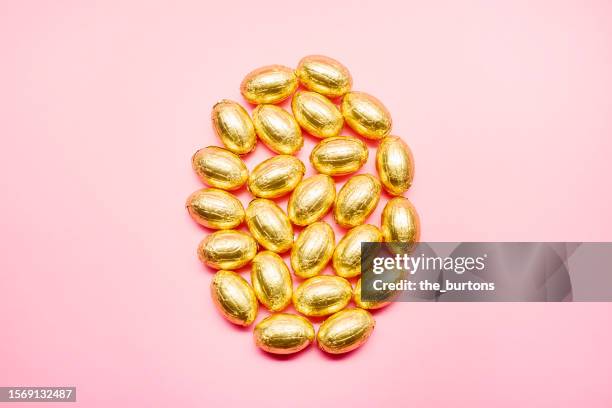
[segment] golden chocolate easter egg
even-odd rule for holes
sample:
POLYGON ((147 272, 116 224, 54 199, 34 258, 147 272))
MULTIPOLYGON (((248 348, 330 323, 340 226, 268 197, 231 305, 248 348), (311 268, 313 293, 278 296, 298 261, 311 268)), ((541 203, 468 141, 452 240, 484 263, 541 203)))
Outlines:
POLYGON ((249 326, 256 319, 258 308, 258 304, 253 290, 245 279, 233 271, 221 270, 214 275, 211 285, 211 294, 214 303, 219 311, 226 319, 235 324, 243 326, 249 326))
POLYGON ((365 310, 357 308, 343 310, 331 316, 322 323, 317 334, 317 345, 324 351, 333 354, 339 354, 351 351, 363 345, 369 338, 375 326, 375 321, 371 314, 365 310))
POLYGON ((338 136, 343 126, 343 118, 341 113, 335 105, 328 99, 324 96, 314 92, 302 91, 297 91, 293 97, 292 102, 292 111, 295 118, 302 128, 315 137, 324 138, 338 136))
POLYGON ((219 230, 205 237, 201 242, 198 248, 198 255, 201 261, 212 268, 219 269, 227 269, 231 270, 240 268, 250 262, 256 254, 257 250, 257 244, 251 235, 240 231, 232 230, 219 230))
POLYGON ((246 166, 239 156, 225 149, 217 147, 211 146, 197 151, 192 158, 192 167, 202 182, 210 186, 224 190, 236 190, 246 183, 249 174, 246 166))
POLYGON ((244 221, 245 215, 244 209, 241 202, 232 194, 222 190, 216 189, 201 189, 190 195, 186 202, 186 206, 191 217, 199 224, 212 229, 231 229, 237 227, 244 221))
POLYGON ((269 316, 256 325, 254 332, 254 339, 257 346, 268 353, 277 354, 290 354, 298 352, 309 346, 314 341, 315 333, 312 324, 306 318, 297 315, 282 313, 269 316))
POLYGON ((213 127, 217 135, 221 140, 225 147, 232 152, 241 155, 251 152, 255 148, 256 140, 256 132, 250 117, 247 112, 242 106, 235 102, 230 100, 222 100, 213 106, 212 117, 213 127))
POLYGON ((314 168, 320 173, 332 176, 338 176, 353 173, 360 169, 368 159, 368 149, 364 142, 354 137, 342 136, 325 138, 315 146, 310 155, 310 160, 314 168))
POLYGON ((376 165, 377 171, 384 189, 392 195, 400 195, 407 191, 411 186, 414 175, 414 163, 411 151, 404 141, 400 138, 395 136, 388 136, 382 140, 377 150, 376 159, 376 165))
POLYGON ((415 208, 408 199, 401 197, 395 197, 387 202, 383 210, 381 217, 381 222, 383 237, 385 242, 405 243, 411 245, 417 243, 420 237, 420 220, 415 208))
POLYGON ((351 228, 364 223, 369 215, 376 207, 379 201, 381 192, 381 186, 379 181, 371 175, 367 174, 361 174, 352 177, 345 183, 337 195, 334 210, 334 218, 339 225, 346 228, 351 228))
POLYGON ((361 246, 363 242, 382 242, 382 232, 376 227, 369 224, 363 224, 355 227, 348 231, 338 244, 333 255, 333 268, 337 275, 346 278, 352 278, 361 274, 362 257, 361 246))
POLYGON ((293 228, 287 216, 279 206, 275 202, 265 199, 255 199, 250 202, 246 210, 246 222, 250 232, 260 245, 269 250, 274 252, 281 253, 285 252, 291 248, 293 244, 293 228))
POLYGON ((320 55, 311 55, 304 58, 300 61, 296 70, 296 74, 301 84, 305 87, 310 90, 332 98, 342 96, 351 89, 352 83, 352 78, 347 68, 335 59, 320 55))
POLYGON ((256 107, 253 112, 253 121, 257 134, 266 146, 276 153, 281 154, 293 154, 302 148, 304 142, 300 126, 298 124, 291 114, 276 105, 264 104, 256 107))
POLYGON ((269 251, 262 251, 256 255, 252 261, 251 282, 256 295, 259 301, 269 310, 273 312, 277 312, 286 308, 291 301, 293 288, 293 282, 288 268, 281 257, 276 253, 269 251))
POLYGON ((335 246, 335 235, 333 229, 326 223, 322 221, 318 221, 306 227, 299 235, 292 249, 291 256, 291 265, 293 270, 296 275, 302 278, 308 278, 319 274, 327 265, 333 254, 335 246))
POLYGON ((346 279, 337 276, 321 275, 308 279, 298 286, 293 295, 293 304, 295 309, 300 313, 307 316, 323 316, 332 314, 346 307, 352 296, 352 288, 350 284, 346 279))
POLYGON ((319 220, 328 213, 334 202, 336 194, 334 181, 331 177, 323 174, 320 174, 304 179, 300 182, 292 193, 287 206, 289 219, 296 225, 303 226, 311 224, 319 220))
POLYGON ((376 98, 368 94, 361 92, 349 92, 343 98, 341 106, 343 116, 349 126, 358 134, 369 139, 382 139, 390 133, 392 125, 391 115, 384 105, 376 98))
POLYGON ((271 65, 256 69, 248 74, 241 83, 240 89, 241 93, 247 101, 253 104, 272 104, 280 102, 288 98, 296 89, 298 85, 297 77, 292 69, 281 65, 271 65))
POLYGON ((264 198, 276 198, 291 192, 298 184, 301 180, 305 172, 305 165, 297 158, 290 155, 278 155, 264 161, 255 167, 251 173, 248 180, 248 189, 254 196, 264 198))

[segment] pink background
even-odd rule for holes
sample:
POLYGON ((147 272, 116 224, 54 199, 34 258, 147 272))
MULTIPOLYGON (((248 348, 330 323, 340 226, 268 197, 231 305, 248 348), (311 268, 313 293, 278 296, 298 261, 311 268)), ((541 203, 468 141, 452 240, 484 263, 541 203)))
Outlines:
MULTIPOLYGON (((207 231, 192 222, 183 208, 185 198, 201 185, 190 168, 190 156, 200 147, 218 143, 209 124, 210 107, 220 98, 241 99, 237 86, 250 69, 273 63, 295 66, 302 56, 316 52, 335 57, 350 67, 356 88, 377 95, 394 115, 394 132, 411 144, 416 160, 416 181, 408 195, 421 214, 424 240, 612 240, 610 177, 612 173, 612 3, 605 1, 374 1, 246 2, 240 6, 231 1, 4 1, 0 5, 0 188, 0 385, 77 385, 79 407, 322 406, 608 407, 612 405, 612 304, 396 304, 376 314, 377 326, 372 339, 361 349, 342 358, 330 358, 314 347, 290 359, 270 358, 252 344, 251 329, 241 330, 227 323, 214 310, 207 290, 213 272, 199 264, 194 249, 207 231)), ((261 146, 247 158, 249 168, 271 152, 261 146)), ((308 137, 300 158, 306 159, 315 139, 308 137)), ((378 224, 380 208, 369 220, 378 224)))

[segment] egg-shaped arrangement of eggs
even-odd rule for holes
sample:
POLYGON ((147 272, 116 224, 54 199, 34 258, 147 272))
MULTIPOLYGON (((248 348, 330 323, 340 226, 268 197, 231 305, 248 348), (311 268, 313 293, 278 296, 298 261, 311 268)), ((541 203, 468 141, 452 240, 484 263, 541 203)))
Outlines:
POLYGON ((201 148, 192 157, 192 168, 204 186, 188 196, 186 207, 191 218, 209 231, 197 248, 199 259, 215 271, 210 287, 211 299, 221 315, 231 323, 242 326, 253 326, 254 344, 269 354, 296 354, 315 342, 323 352, 337 354, 349 352, 365 344, 375 328, 375 320, 369 311, 389 305, 389 301, 366 301, 361 299, 361 242, 396 242, 414 244, 420 239, 420 222, 415 207, 404 195, 411 186, 414 175, 414 160, 411 150, 402 138, 392 134, 392 117, 385 105, 373 95, 353 89, 353 79, 348 69, 336 59, 319 55, 303 57, 295 69, 281 65, 269 65, 251 71, 241 82, 240 91, 247 104, 222 99, 212 107, 211 122, 220 145, 201 148), (274 154, 249 170, 244 160, 256 147, 259 140, 274 154), (296 156, 304 146, 305 133, 318 141, 309 154, 310 167, 316 174, 305 177, 308 167, 296 156), (386 200, 379 225, 367 220, 382 200, 386 200), (376 174, 359 173, 370 156, 375 160, 376 174), (246 190, 251 197, 245 204, 235 195, 240 190, 246 190), (334 222, 346 232, 340 237, 331 226, 334 222), (280 197, 289 198, 285 209, 275 201, 280 197), (258 312, 264 309, 270 313, 256 323, 258 312), (290 112, 277 104, 287 101, 290 112), (335 185, 340 176, 344 182, 340 189, 335 185), (334 275, 323 273, 330 265, 334 275), (351 129, 350 135, 342 133, 345 126, 351 129), (329 223, 322 219, 330 213, 329 223), (289 255, 287 264, 282 254, 289 255))

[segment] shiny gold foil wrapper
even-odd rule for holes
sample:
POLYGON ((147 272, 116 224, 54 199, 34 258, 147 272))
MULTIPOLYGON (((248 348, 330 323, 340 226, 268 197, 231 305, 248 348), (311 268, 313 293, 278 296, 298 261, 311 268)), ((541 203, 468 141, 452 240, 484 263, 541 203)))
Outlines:
POLYGON ((343 126, 344 121, 341 113, 336 106, 328 99, 324 96, 314 92, 302 91, 297 91, 293 97, 292 102, 292 111, 295 118, 302 128, 315 137, 324 138, 338 136, 343 126))
POLYGON ((293 304, 295 309, 300 313, 307 316, 324 316, 329 315, 341 310, 346 307, 350 300, 352 295, 352 288, 349 282, 345 279, 337 276, 322 275, 310 278, 300 284, 293 294, 293 304))
POLYGON ((255 148, 256 140, 256 135, 254 126, 248 113, 242 106, 235 102, 230 100, 222 100, 214 105, 212 112, 212 119, 213 127, 217 135, 227 149, 236 154, 242 155, 250 152, 255 148))
POLYGON ((292 191, 302 179, 305 172, 305 165, 297 158, 290 155, 278 155, 266 160, 255 167, 251 173, 248 180, 248 189, 254 196, 264 198, 276 198, 284 195, 292 191))
POLYGON ((260 245, 269 250, 277 253, 281 253, 285 252, 291 248, 293 244, 293 228, 287 216, 279 206, 275 202, 265 199, 255 199, 250 202, 246 210, 246 222, 250 232, 260 245))
POLYGON ((253 335, 256 345, 263 350, 269 353, 276 354, 290 354, 298 352, 309 346, 314 341, 315 333, 313 326, 310 321, 301 316, 290 314, 281 313, 269 316, 256 325, 253 335))
POLYGON ((343 98, 341 106, 342 114, 346 122, 355 132, 364 137, 370 139, 381 139, 385 137, 390 133, 392 125, 391 115, 384 105, 376 98, 368 94, 361 92, 349 92, 343 98))
POLYGON ((299 235, 293 246, 290 259, 292 268, 295 274, 302 278, 309 278, 318 274, 326 267, 332 257, 335 246, 335 235, 333 229, 326 223, 322 221, 318 221, 306 227, 299 235))
POLYGON ((409 250, 414 244, 418 243, 420 236, 420 220, 415 208, 406 197, 396 197, 388 201, 382 212, 381 221, 383 236, 384 241, 390 243, 387 246, 390 251, 395 253, 409 250))
POLYGON ((382 140, 377 150, 376 159, 376 166, 378 174, 384 189, 389 193, 393 195, 400 195, 406 192, 411 186, 414 175, 414 161, 411 151, 405 142, 400 138, 396 136, 388 136, 382 140))
POLYGON ((337 195, 334 210, 334 218, 339 225, 345 228, 351 228, 364 223, 369 215, 376 207, 380 199, 381 191, 381 187, 380 183, 374 176, 367 174, 361 174, 352 177, 346 182, 337 195))
POLYGON ((319 220, 325 216, 331 208, 334 203, 336 195, 335 184, 331 177, 323 174, 319 174, 302 180, 292 193, 287 205, 288 211, 288 215, 293 224, 303 226, 311 224, 319 220))
POLYGON ((331 354, 339 354, 348 352, 360 347, 368 340, 375 326, 375 321, 371 314, 365 310, 358 308, 349 309, 343 310, 331 316, 320 325, 317 335, 317 343, 320 349, 331 354))
POLYGON ((267 309, 273 312, 278 312, 283 310, 290 304, 292 299, 293 285, 291 275, 288 268, 282 258, 276 253, 269 251, 262 251, 256 255, 252 262, 251 282, 257 298, 267 309))
POLYGON ((362 300, 361 295, 362 280, 359 279, 355 287, 354 292, 353 299, 355 303, 359 308, 373 310, 382 308, 390 304, 393 297, 391 293, 388 300, 374 301, 368 301, 362 300))
POLYGON ((322 55, 311 55, 304 58, 300 61, 296 70, 296 74, 301 84, 308 89, 331 98, 342 96, 350 90, 352 85, 352 78, 350 73, 346 67, 336 60, 322 55))
POLYGON ((312 151, 310 157, 310 161, 314 168, 320 173, 335 176, 345 175, 353 173, 360 169, 366 162, 368 158, 368 149, 364 142, 356 138, 347 136, 339 136, 324 139, 317 144, 312 151))
POLYGON ((201 242, 198 248, 198 255, 201 261, 208 266, 215 269, 226 269, 230 270, 237 269, 245 265, 253 259, 257 252, 257 244, 251 235, 240 231, 232 230, 221 230, 213 233, 205 237, 201 242))
POLYGON ((199 224, 212 229, 231 229, 237 227, 244 221, 245 215, 244 209, 241 202, 234 196, 230 193, 217 189, 207 188, 196 191, 188 197, 186 204, 186 208, 193 219, 199 224))
POLYGON ((217 147, 211 146, 197 151, 192 158, 192 167, 202 182, 210 186, 224 190, 235 190, 241 187, 246 183, 249 174, 246 166, 239 156, 225 149, 217 147))
POLYGON ((267 147, 274 152, 280 154, 294 154, 302 148, 304 141, 300 127, 292 115, 283 109, 275 105, 266 104, 257 106, 253 111, 253 122, 258 136, 267 147))
POLYGON ((214 303, 219 311, 226 319, 235 324, 243 326, 248 326, 253 323, 257 315, 258 307, 257 299, 253 290, 246 280, 239 275, 232 271, 220 270, 214 276, 211 285, 211 295, 214 303))
POLYGON ((271 104, 278 103, 288 98, 296 89, 298 85, 297 77, 292 69, 281 65, 271 65, 256 69, 248 74, 241 83, 240 89, 241 93, 246 100, 253 104, 271 104))
POLYGON ((364 224, 350 229, 339 242, 334 252, 332 260, 335 273, 339 276, 346 278, 352 278, 361 274, 361 265, 362 261, 361 250, 361 242, 382 242, 382 234, 379 228, 369 224, 364 224))

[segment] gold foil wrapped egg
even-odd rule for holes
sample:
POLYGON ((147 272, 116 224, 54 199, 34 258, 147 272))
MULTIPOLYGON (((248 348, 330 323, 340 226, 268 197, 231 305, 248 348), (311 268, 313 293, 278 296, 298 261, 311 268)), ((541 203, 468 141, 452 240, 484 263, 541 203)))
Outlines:
POLYGON ((376 98, 368 94, 361 92, 349 92, 343 98, 341 106, 342 114, 348 125, 358 134, 369 139, 381 139, 385 137, 390 133, 392 125, 391 115, 383 104, 376 98))
POLYGON ((339 354, 351 351, 363 345, 369 338, 375 326, 375 321, 371 314, 365 310, 356 308, 341 311, 331 316, 323 322, 319 328, 317 335, 317 343, 320 349, 331 354, 339 354))
POLYGON ((293 287, 292 279, 288 268, 281 257, 276 253, 269 251, 264 251, 257 254, 252 261, 251 282, 258 300, 269 310, 273 312, 277 312, 283 310, 291 303, 293 287))
POLYGON ((236 190, 245 184, 248 178, 249 173, 245 164, 240 157, 226 149, 210 146, 197 151, 192 158, 192 167, 202 182, 216 188, 227 190, 236 190))
POLYGON ((361 274, 361 265, 362 261, 361 246, 362 242, 382 242, 382 232, 376 227, 369 224, 363 224, 355 227, 348 231, 345 236, 341 239, 336 248, 333 255, 333 266, 335 273, 339 276, 346 278, 351 278, 361 274))
POLYGON ((249 230, 258 243, 268 250, 279 253, 285 252, 291 248, 293 244, 293 228, 287 216, 279 206, 275 202, 265 199, 255 199, 250 202, 246 210, 246 222, 249 230))
POLYGON ((293 224, 301 226, 309 225, 325 216, 335 201, 335 183, 331 177, 323 174, 320 174, 304 179, 300 182, 292 193, 287 206, 288 210, 288 215, 293 224))
POLYGON ((362 281, 363 280, 359 279, 356 285, 354 292, 353 299, 355 303, 359 308, 371 310, 378 309, 382 308, 390 304, 392 296, 390 294, 388 299, 377 301, 368 301, 362 300, 361 295, 362 281))
POLYGON ((394 136, 388 136, 382 140, 378 148, 376 156, 376 168, 382 184, 385 190, 393 195, 400 195, 407 191, 411 186, 414 174, 414 163, 411 151, 407 145, 401 138, 394 136))
POLYGON ((296 74, 301 84, 308 89, 332 98, 342 96, 350 90, 352 85, 352 78, 347 68, 339 62, 334 59, 325 56, 317 55, 311 55, 303 58, 300 62, 296 70, 296 74))
POLYGON ((266 146, 276 153, 281 154, 293 154, 302 148, 304 141, 300 127, 291 114, 276 105, 264 104, 256 107, 253 112, 253 121, 257 134, 266 146))
POLYGON ((290 354, 298 352, 309 346, 314 341, 315 333, 312 324, 305 318, 301 316, 290 314, 280 313, 269 316, 255 326, 254 335, 255 344, 264 351, 275 354, 290 354))
POLYGON ((290 96, 296 89, 298 85, 297 77, 292 69, 281 65, 271 65, 256 69, 248 74, 241 83, 240 89, 241 93, 247 101, 253 104, 271 104, 281 102, 290 96))
POLYGON ((232 152, 241 155, 251 152, 255 148, 256 140, 256 132, 250 117, 247 112, 242 106, 235 102, 230 100, 222 100, 213 106, 212 117, 213 127, 217 135, 221 140, 225 147, 232 152))
POLYGON ((316 137, 323 138, 338 136, 343 126, 343 118, 341 113, 336 106, 328 99, 324 96, 314 92, 302 91, 297 91, 293 97, 291 106, 293 114, 300 126, 312 135, 316 137))
POLYGON ((314 168, 320 173, 332 176, 338 176, 353 173, 360 169, 366 162, 368 158, 368 149, 364 142, 356 138, 347 136, 339 136, 335 137, 331 137, 321 140, 313 149, 310 156, 310 160, 314 168))
POLYGON ((248 189, 254 196, 264 198, 276 198, 291 192, 298 184, 301 180, 305 172, 305 165, 297 158, 290 155, 278 155, 264 161, 255 167, 251 173, 248 180, 248 189))
MULTIPOLYGON (((395 197, 387 202, 383 210, 381 217, 381 223, 384 242, 405 243, 410 246, 418 242, 420 237, 420 220, 415 208, 408 199, 401 197, 395 197)), ((398 245, 399 250, 405 246, 398 245)), ((387 246, 391 249, 393 247, 387 246)))
POLYGON ((346 279, 336 276, 321 275, 313 277, 300 284, 293 294, 293 300, 294 308, 300 313, 307 316, 323 316, 331 314, 343 309, 350 301, 352 294, 352 288, 350 284, 346 279))
POLYGON ((248 326, 253 323, 257 315, 258 309, 258 304, 253 290, 245 279, 234 272, 225 270, 220 270, 214 276, 211 285, 211 295, 214 303, 219 311, 226 319, 235 324, 243 326, 248 326))
POLYGON ((188 197, 186 204, 189 213, 196 222, 206 227, 214 229, 231 229, 236 227, 244 221, 245 215, 244 209, 241 202, 233 195, 225 191, 211 188, 212 189, 202 189, 195 192, 188 197))
POLYGON ((257 250, 257 244, 251 235, 240 231, 230 230, 219 230, 205 237, 198 246, 198 255, 201 261, 210 267, 216 269, 227 269, 231 270, 240 268, 250 262, 256 254, 257 250))
POLYGON ((320 221, 307 226, 299 235, 292 249, 290 260, 292 268, 295 274, 302 278, 309 278, 316 275, 325 268, 333 255, 335 244, 335 235, 333 230, 326 222, 320 221))
POLYGON ((381 192, 381 186, 379 181, 371 175, 367 174, 361 174, 352 177, 345 183, 337 195, 334 210, 334 218, 339 225, 345 228, 351 228, 364 223, 369 215, 376 207, 379 201, 381 192))
MULTIPOLYGON (((354 290, 353 300, 358 307, 371 310, 375 309, 379 309, 388 305, 398 297, 402 293, 402 289, 397 289, 398 283, 408 280, 413 280, 409 271, 400 265, 395 265, 384 268, 384 273, 378 275, 373 273, 373 269, 371 265, 365 269, 366 273, 365 277, 370 290, 363 290, 364 275, 358 281, 354 290)), ((366 255, 373 257, 381 253, 376 249, 366 255)), ((369 263, 369 260, 364 261, 369 263)))

